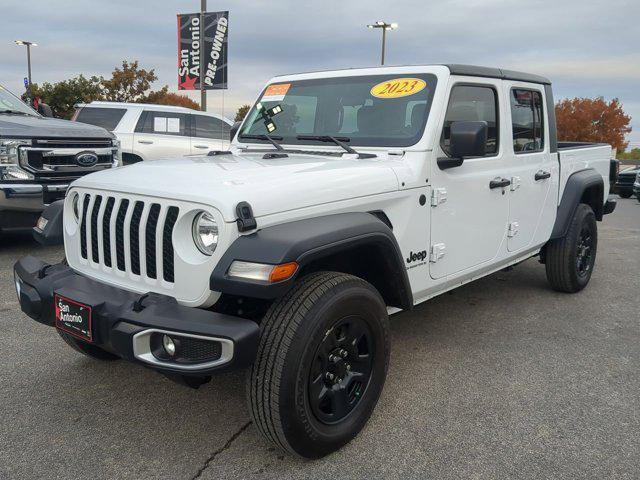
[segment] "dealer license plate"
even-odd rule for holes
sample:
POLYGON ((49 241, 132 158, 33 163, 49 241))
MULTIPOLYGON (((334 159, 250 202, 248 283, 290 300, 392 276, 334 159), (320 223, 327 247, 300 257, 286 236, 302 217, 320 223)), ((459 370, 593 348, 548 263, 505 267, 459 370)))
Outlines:
POLYGON ((54 297, 55 307, 55 324, 57 328, 61 330, 77 337, 83 340, 91 342, 93 340, 92 333, 92 312, 91 307, 59 295, 55 293, 54 297))

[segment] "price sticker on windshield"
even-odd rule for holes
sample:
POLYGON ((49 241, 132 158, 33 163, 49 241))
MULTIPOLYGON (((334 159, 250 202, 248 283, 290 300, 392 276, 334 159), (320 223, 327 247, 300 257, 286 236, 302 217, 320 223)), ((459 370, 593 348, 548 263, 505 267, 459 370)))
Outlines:
POLYGON ((396 79, 388 80, 380 83, 371 88, 371 95, 378 98, 398 98, 416 94, 426 87, 426 82, 417 78, 398 78, 396 79))
POLYGON ((273 84, 268 86, 265 91, 261 101, 267 102, 272 101, 279 101, 283 100, 292 84, 288 83, 286 84, 273 84))

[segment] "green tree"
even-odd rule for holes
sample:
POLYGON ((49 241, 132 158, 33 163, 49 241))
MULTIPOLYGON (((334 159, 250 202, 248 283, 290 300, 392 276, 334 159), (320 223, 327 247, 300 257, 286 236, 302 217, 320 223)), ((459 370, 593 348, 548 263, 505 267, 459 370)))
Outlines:
POLYGON ((93 101, 102 100, 122 102, 147 103, 181 106, 194 109, 199 109, 199 105, 188 97, 170 92, 167 85, 153 92, 150 87, 157 77, 153 69, 149 70, 139 67, 139 62, 123 60, 121 68, 116 67, 109 79, 97 76, 86 77, 81 75, 71 79, 55 83, 32 84, 26 94, 31 98, 40 97, 41 101, 48 104, 57 118, 70 119, 75 111, 74 106, 79 103, 89 103, 93 101))
POLYGON ((640 148, 633 148, 628 152, 622 151, 624 152, 618 152, 617 157, 620 160, 640 160, 640 148))
POLYGON ((237 122, 242 121, 245 117, 249 110, 250 110, 251 106, 247 104, 246 104, 239 107, 236 113, 234 121, 237 122))
POLYGON ((139 102, 144 99, 153 82, 157 79, 154 69, 148 70, 139 67, 138 60, 130 62, 123 60, 122 64, 122 68, 115 68, 110 79, 103 79, 102 84, 105 100, 117 102, 139 102))
POLYGON ((40 85, 36 84, 31 84, 28 95, 32 98, 39 96, 43 102, 48 104, 52 109, 54 116, 59 118, 70 119, 74 112, 74 105, 78 103, 87 103, 95 100, 99 100, 103 99, 102 88, 101 84, 102 78, 95 76, 87 77, 80 75, 71 79, 55 83, 44 82, 40 85))

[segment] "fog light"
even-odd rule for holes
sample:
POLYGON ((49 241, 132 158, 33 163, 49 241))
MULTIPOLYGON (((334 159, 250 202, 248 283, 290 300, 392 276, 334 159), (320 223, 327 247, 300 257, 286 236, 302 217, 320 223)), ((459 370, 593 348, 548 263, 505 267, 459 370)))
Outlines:
POLYGON ((171 357, 175 356, 176 350, 176 346, 172 338, 167 335, 163 335, 162 341, 163 347, 166 353, 171 357))

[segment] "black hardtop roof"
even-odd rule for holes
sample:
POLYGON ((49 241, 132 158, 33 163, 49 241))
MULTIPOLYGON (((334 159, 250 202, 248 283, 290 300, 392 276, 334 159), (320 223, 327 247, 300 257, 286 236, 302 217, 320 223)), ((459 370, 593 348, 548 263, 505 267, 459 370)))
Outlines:
MULTIPOLYGON (((551 84, 550 80, 544 77, 538 75, 515 71, 496 68, 461 64, 436 64, 442 66, 447 67, 452 75, 459 75, 501 79, 543 84, 551 84)), ((285 76, 309 73, 317 73, 346 70, 377 68, 381 69, 391 67, 429 66, 427 63, 420 65, 395 65, 368 67, 363 67, 343 69, 332 69, 292 73, 284 75, 276 75, 275 78, 285 76)))
POLYGON ((446 64, 445 66, 449 69, 452 75, 456 75, 473 76, 527 82, 545 84, 551 84, 550 80, 542 76, 521 72, 496 68, 461 64, 446 64))

